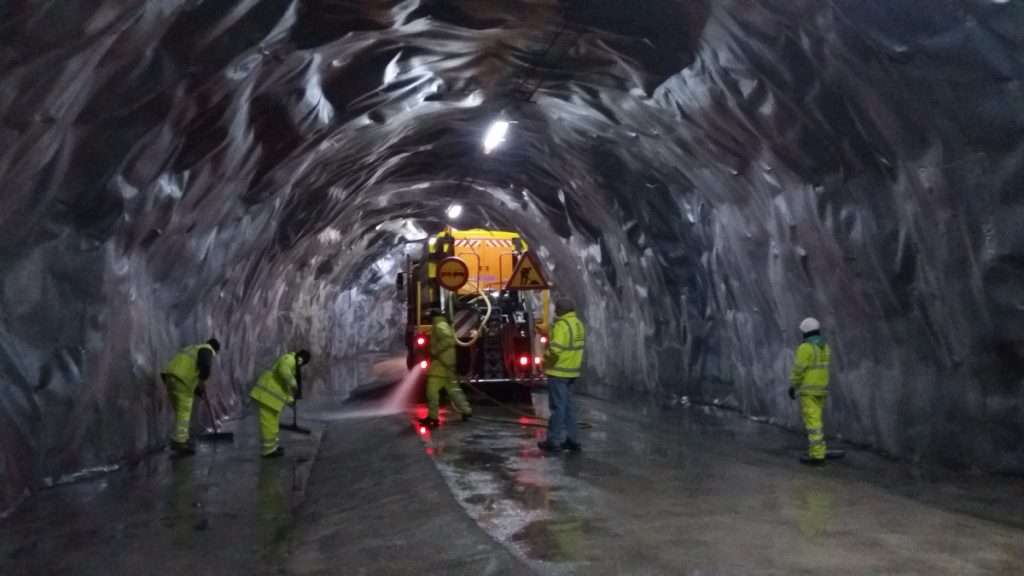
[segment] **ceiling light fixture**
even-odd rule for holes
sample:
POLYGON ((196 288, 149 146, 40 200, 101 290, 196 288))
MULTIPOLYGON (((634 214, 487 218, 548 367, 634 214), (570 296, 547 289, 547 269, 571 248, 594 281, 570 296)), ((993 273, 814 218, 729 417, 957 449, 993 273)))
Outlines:
POLYGON ((501 120, 494 122, 489 129, 483 141, 484 149, 484 153, 488 154, 500 144, 504 141, 506 135, 509 127, 509 122, 501 120))
POLYGON ((447 211, 447 215, 449 219, 457 219, 461 215, 462 211, 462 206, 458 204, 453 204, 448 207, 447 211))

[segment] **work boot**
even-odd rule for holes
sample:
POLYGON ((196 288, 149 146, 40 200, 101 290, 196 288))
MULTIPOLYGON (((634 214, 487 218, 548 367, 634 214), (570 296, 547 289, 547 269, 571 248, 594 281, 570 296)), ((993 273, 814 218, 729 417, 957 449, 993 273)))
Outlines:
POLYGON ((561 444, 561 449, 574 453, 579 453, 582 449, 582 445, 578 442, 572 442, 567 440, 561 444))
POLYGON ((171 451, 178 454, 187 455, 191 455, 195 453, 195 447, 193 443, 187 442, 178 442, 172 440, 170 445, 171 451))
POLYGON ((430 428, 435 428, 439 426, 440 422, 437 418, 425 417, 418 421, 420 425, 430 428))
POLYGON ((275 458, 280 457, 284 455, 284 451, 282 447, 277 447, 273 452, 266 454, 262 455, 262 458, 275 458))
POLYGON ((802 455, 800 458, 800 462, 803 464, 813 466, 819 466, 825 464, 825 458, 814 458, 807 455, 802 455))
POLYGON ((561 450, 561 448, 554 444, 550 443, 545 440, 537 443, 538 448, 545 452, 557 452, 561 450))

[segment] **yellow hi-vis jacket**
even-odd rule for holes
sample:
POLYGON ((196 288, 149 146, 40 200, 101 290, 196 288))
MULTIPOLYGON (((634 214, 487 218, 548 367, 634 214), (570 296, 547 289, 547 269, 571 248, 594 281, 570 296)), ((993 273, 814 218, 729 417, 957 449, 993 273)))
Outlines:
POLYGON ((817 335, 809 338, 797 348, 794 367, 792 371, 790 381, 799 394, 813 396, 826 396, 829 382, 830 348, 822 337, 817 335))
POLYGON ((430 359, 427 373, 428 377, 443 378, 453 378, 457 376, 456 369, 456 359, 455 336, 452 328, 446 318, 437 317, 432 320, 432 326, 430 336, 430 359))
POLYGON ((174 377, 184 385, 185 389, 189 394, 193 393, 200 379, 198 360, 199 351, 203 349, 208 349, 216 358, 216 351, 208 344, 205 343, 197 345, 189 346, 185 348, 172 358, 161 374, 168 374, 174 377))
POLYGON ((544 354, 544 368, 547 375, 562 378, 579 378, 583 361, 585 338, 585 328, 574 312, 569 312, 556 318, 552 326, 548 347, 544 354))
POLYGON ((279 412, 286 405, 294 404, 294 393, 297 389, 296 371, 301 362, 298 358, 296 353, 290 352, 279 357, 271 368, 262 372, 258 379, 255 387, 251 391, 250 396, 262 405, 279 412))

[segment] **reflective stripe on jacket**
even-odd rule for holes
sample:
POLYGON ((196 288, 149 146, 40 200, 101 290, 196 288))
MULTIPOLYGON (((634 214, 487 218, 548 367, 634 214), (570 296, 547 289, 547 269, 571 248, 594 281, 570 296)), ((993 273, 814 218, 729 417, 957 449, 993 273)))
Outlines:
POLYGON ((827 396, 831 352, 829 347, 821 337, 812 337, 797 348, 794 366, 791 376, 791 384, 801 394, 815 396, 827 396))
POLYGON ((453 330, 447 319, 441 317, 433 318, 430 339, 430 359, 427 373, 428 377, 453 378, 457 376, 456 369, 456 357, 455 338, 453 330))
POLYGON ((172 375, 183 384, 189 393, 193 393, 199 381, 198 355, 200 350, 207 349, 216 357, 216 351, 208 344, 202 344, 190 346, 185 348, 172 358, 162 373, 172 375))
POLYGON ((264 371, 259 377, 255 386, 249 395, 262 405, 279 412, 286 405, 294 403, 294 393, 297 388, 296 371, 299 364, 296 353, 289 352, 279 357, 274 364, 271 369, 264 371))
POLYGON ((544 355, 544 362, 546 375, 563 378, 579 378, 583 361, 585 342, 585 328, 574 312, 569 312, 555 319, 551 332, 548 347, 544 355))

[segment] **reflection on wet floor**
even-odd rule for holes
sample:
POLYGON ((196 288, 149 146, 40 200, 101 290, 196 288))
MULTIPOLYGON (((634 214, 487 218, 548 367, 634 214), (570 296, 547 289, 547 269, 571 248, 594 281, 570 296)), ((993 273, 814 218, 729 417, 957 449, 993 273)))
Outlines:
POLYGON ((55 487, 29 498, 13 515, 0 523, 0 574, 64 574, 85 575, 138 574, 233 574, 245 566, 248 574, 270 573, 291 550, 295 507, 302 499, 322 427, 318 422, 303 422, 315 431, 311 436, 282 433, 282 445, 288 453, 282 459, 259 459, 260 443, 255 413, 244 419, 227 423, 227 429, 235 433, 234 443, 199 443, 195 456, 179 457, 165 451, 144 459, 132 468, 82 482, 55 487))
MULTIPOLYGON (((235 433, 234 443, 199 443, 194 457, 175 457, 165 450, 144 458, 131 468, 48 489, 29 498, 11 516, 0 521, 0 574, 73 574, 77 575, 144 574, 221 574, 274 572, 293 547, 294 508, 301 502, 324 424, 315 418, 345 410, 344 402, 360 377, 368 389, 380 385, 379 379, 390 377, 395 363, 381 355, 371 355, 336 364, 330 371, 337 379, 311 379, 311 388, 298 404, 298 423, 314 432, 309 436, 282 431, 281 444, 287 454, 281 459, 261 460, 258 423, 253 406, 248 406, 243 419, 224 423, 224 429, 235 433)), ((294 414, 286 408, 281 421, 291 422, 294 414)))
MULTIPOLYGON (((339 470, 351 468, 350 457, 360 457, 365 469, 377 458, 370 438, 385 433, 396 461, 371 474, 414 468, 408 460, 418 453, 417 480, 402 485, 402 496, 426 512, 456 509, 450 499, 421 498, 415 490, 432 460, 462 508, 456 516, 475 534, 477 525, 537 574, 821 573, 1024 574, 1024 484, 1017 479, 971 475, 892 462, 852 448, 846 460, 811 470, 795 463, 804 441, 800 435, 707 407, 625 406, 581 398, 581 416, 593 425, 583 430, 584 453, 545 455, 535 445, 542 438, 547 399, 538 394, 518 413, 478 403, 470 423, 442 412, 442 426, 432 430, 418 425, 427 410, 420 404, 404 419, 392 417, 393 427, 355 424, 339 429, 361 434, 366 448, 341 444, 339 470)), ((345 416, 374 404, 344 402, 351 385, 314 388, 300 404, 300 423, 313 429, 311 436, 282 433, 285 458, 261 461, 255 414, 226 426, 236 434, 234 444, 201 444, 195 457, 173 458, 166 453, 147 458, 129 470, 51 489, 31 499, 0 526, 0 574, 271 574, 296 564, 295 550, 320 551, 318 542, 294 542, 294 532, 305 519, 295 511, 303 498, 324 423, 313 418, 345 416)), ((358 510, 359 503, 345 500, 349 492, 327 477, 334 510, 358 510)), ((471 556, 483 567, 488 555, 452 546, 443 573, 471 556)), ((385 503, 392 501, 385 484, 351 471, 348 476, 365 483, 385 503)), ((345 545, 358 552, 360 531, 353 528, 345 545)), ((351 442, 353 436, 339 435, 334 442, 351 442)), ((376 521, 388 527, 389 516, 376 521)))
MULTIPOLYGON (((499 407, 476 406, 482 418, 466 424, 454 420, 420 436, 457 499, 481 527, 541 574, 672 574, 697 570, 712 573, 820 573, 1019 574, 1024 567, 1024 522, 1012 503, 1022 501, 1024 485, 1008 478, 974 477, 894 463, 853 448, 848 459, 822 470, 802 468, 796 461, 803 441, 800 435, 741 418, 735 414, 697 406, 667 411, 650 407, 627 409, 591 399, 582 399, 583 417, 596 425, 583 432, 584 453, 545 455, 535 445, 544 436, 541 428, 523 425, 499 407)), ((533 401, 538 416, 544 416, 545 399, 539 395, 533 401)))

